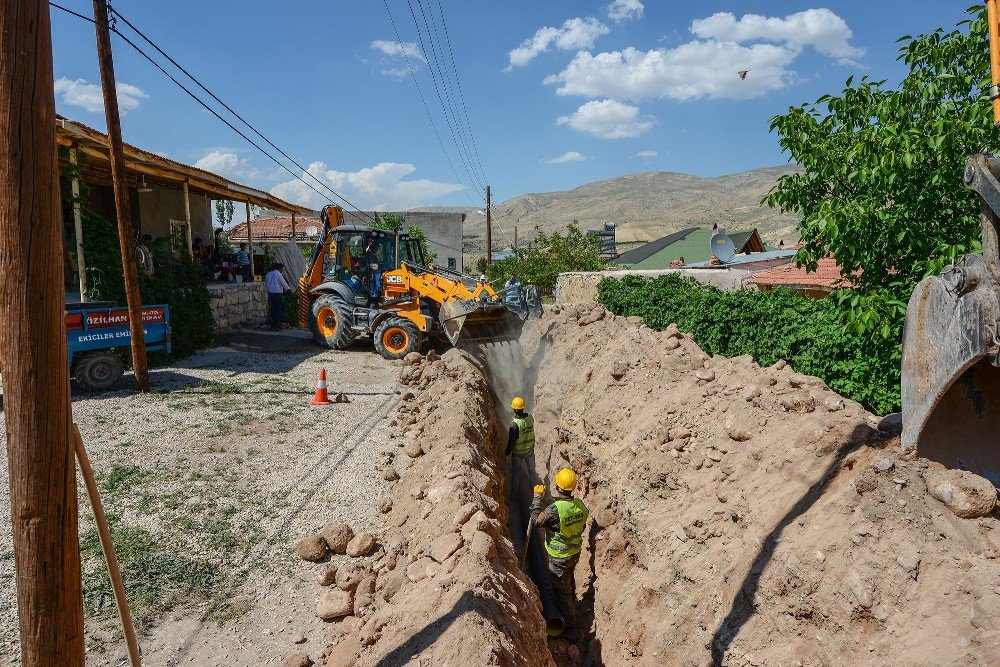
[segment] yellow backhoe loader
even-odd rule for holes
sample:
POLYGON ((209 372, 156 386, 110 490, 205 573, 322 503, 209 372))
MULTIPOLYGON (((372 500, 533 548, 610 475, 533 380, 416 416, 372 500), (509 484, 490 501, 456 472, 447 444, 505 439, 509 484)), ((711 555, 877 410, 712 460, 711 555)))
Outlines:
POLYGON ((427 263, 419 243, 404 232, 390 231, 363 225, 346 225, 342 208, 330 205, 322 210, 319 238, 300 284, 299 326, 310 328, 317 343, 335 349, 343 349, 359 338, 372 336, 377 351, 385 358, 398 359, 418 349, 428 337, 446 340, 453 345, 502 342, 518 339, 528 315, 541 316, 541 304, 537 289, 529 285, 496 291, 483 279, 476 280, 462 274, 427 263))
MULTIPOLYGON (((951 467, 973 471, 1000 487, 1000 330, 1000 158, 982 152, 969 158, 964 175, 964 184, 979 195, 981 203, 982 255, 965 255, 960 261, 945 268, 940 275, 925 279, 917 285, 908 304, 904 333, 902 371, 902 446, 951 467)), ((1000 29, 997 0, 987 0, 992 85, 989 92, 993 102, 994 124, 1000 129, 1000 29)))

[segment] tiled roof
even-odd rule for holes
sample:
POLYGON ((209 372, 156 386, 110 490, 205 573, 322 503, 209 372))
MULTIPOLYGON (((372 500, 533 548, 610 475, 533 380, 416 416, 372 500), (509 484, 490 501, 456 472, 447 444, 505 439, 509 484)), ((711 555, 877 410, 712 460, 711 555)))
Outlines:
POLYGON ((759 285, 814 289, 829 291, 845 287, 850 287, 850 283, 841 276, 840 268, 834 257, 829 257, 819 260, 816 271, 807 272, 805 267, 797 267, 794 263, 758 272, 752 277, 751 282, 759 285))
MULTIPOLYGON (((285 240, 290 238, 292 230, 292 217, 272 216, 251 221, 251 230, 254 240, 272 240, 276 239, 285 240)), ((308 240, 306 229, 310 227, 320 228, 321 224, 319 219, 295 217, 295 234, 296 240, 308 240)), ((247 240, 247 225, 244 221, 229 230, 228 237, 232 240, 247 240)))

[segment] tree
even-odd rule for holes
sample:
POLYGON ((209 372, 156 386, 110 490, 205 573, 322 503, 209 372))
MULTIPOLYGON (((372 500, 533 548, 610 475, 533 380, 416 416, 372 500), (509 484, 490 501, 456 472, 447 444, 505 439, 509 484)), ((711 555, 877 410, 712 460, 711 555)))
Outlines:
POLYGON ((217 200, 214 202, 215 206, 216 218, 219 223, 219 226, 225 229, 231 224, 234 212, 234 203, 230 200, 217 200))
POLYGON ((769 205, 801 215, 799 229, 804 245, 795 260, 812 271, 820 258, 834 254, 843 274, 857 289, 841 293, 838 298, 850 308, 850 323, 860 330, 878 330, 885 336, 900 325, 909 294, 918 280, 936 273, 963 254, 979 251, 979 206, 977 196, 963 186, 962 175, 970 152, 998 148, 997 134, 991 124, 989 61, 985 8, 969 8, 970 17, 948 33, 940 28, 927 35, 900 37, 900 59, 910 70, 897 89, 882 81, 848 79, 841 96, 824 95, 814 103, 795 107, 771 120, 771 129, 779 134, 781 146, 804 171, 782 177, 765 200, 769 205))
MULTIPOLYGON (((554 291, 559 273, 574 271, 596 271, 605 267, 599 256, 600 241, 583 233, 575 222, 568 224, 565 234, 557 232, 547 235, 536 227, 537 236, 531 248, 514 248, 512 256, 492 263, 487 277, 492 283, 504 280, 515 273, 523 284, 534 284, 544 293, 550 294, 554 291)), ((481 258, 476 264, 481 273, 485 272, 485 258, 481 258)))

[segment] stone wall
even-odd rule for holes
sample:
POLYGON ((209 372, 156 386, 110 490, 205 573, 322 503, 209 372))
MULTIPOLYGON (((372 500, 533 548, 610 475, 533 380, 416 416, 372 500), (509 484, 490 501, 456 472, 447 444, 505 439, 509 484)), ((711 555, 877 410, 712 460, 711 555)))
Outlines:
POLYGON ((230 330, 244 326, 257 327, 266 326, 268 318, 268 304, 267 295, 263 282, 252 283, 229 283, 208 285, 212 314, 218 330, 230 330))

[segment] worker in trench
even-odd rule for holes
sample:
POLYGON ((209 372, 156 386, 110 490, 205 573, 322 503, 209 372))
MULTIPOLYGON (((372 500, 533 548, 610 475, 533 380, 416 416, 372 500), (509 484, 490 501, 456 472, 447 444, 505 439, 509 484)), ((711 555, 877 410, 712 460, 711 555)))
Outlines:
POLYGON ((546 530, 545 546, 548 556, 549 575, 558 608, 565 621, 565 629, 562 636, 571 642, 581 638, 577 624, 575 604, 575 586, 574 571, 580 556, 584 531, 589 514, 587 507, 580 499, 572 496, 577 484, 576 476, 573 470, 564 467, 555 475, 556 494, 551 503, 543 510, 547 488, 543 485, 535 485, 530 513, 536 524, 546 530))
POLYGON ((512 456, 509 486, 509 500, 516 501, 522 507, 527 504, 528 488, 538 483, 539 479, 536 472, 535 457, 535 439, 534 420, 531 414, 525 411, 525 401, 519 396, 512 399, 511 406, 514 412, 514 417, 509 430, 505 456, 512 456))

